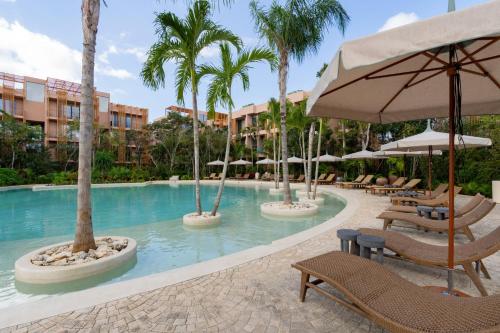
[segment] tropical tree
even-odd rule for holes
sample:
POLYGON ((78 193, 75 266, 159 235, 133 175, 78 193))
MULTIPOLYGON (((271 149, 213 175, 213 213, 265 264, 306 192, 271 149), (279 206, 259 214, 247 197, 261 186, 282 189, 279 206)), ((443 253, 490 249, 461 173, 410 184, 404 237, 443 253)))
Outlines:
POLYGON ((204 0, 199 0, 194 2, 188 13, 186 18, 180 18, 172 12, 165 12, 157 14, 155 21, 158 40, 153 44, 148 52, 148 57, 143 66, 141 76, 145 85, 155 90, 165 85, 165 77, 164 64, 169 61, 174 61, 176 65, 176 78, 175 82, 178 104, 184 104, 184 98, 185 90, 190 88, 192 98, 193 118, 194 168, 196 207, 196 213, 200 216, 202 212, 200 192, 200 172, 198 106, 197 104, 198 86, 201 77, 199 69, 198 59, 202 50, 217 43, 224 42, 230 43, 239 49, 242 41, 230 31, 218 25, 211 20, 211 8, 210 3, 204 0))
POLYGON ((307 117, 306 112, 306 101, 302 101, 295 105, 291 105, 289 115, 287 119, 287 125, 289 129, 294 129, 298 132, 299 136, 299 147, 301 154, 301 158, 303 159, 303 163, 304 173, 306 177, 306 181, 309 185, 309 176, 308 167, 306 161, 305 136, 305 132, 306 128, 310 126, 311 123, 313 123, 311 118, 307 117))
POLYGON ((279 103, 275 98, 271 98, 268 102, 267 112, 261 114, 259 118, 263 120, 261 121, 266 121, 272 132, 273 152, 273 160, 275 187, 277 190, 279 187, 279 153, 278 153, 281 149, 281 145, 282 144, 278 143, 278 149, 276 149, 276 137, 277 133, 282 131, 278 130, 280 122, 280 107, 279 103))
POLYGON ((91 204, 91 173, 92 153, 94 106, 94 76, 95 54, 96 39, 99 20, 100 8, 100 0, 82 0, 82 4, 81 8, 82 14, 83 45, 82 66, 81 103, 79 146, 78 173, 77 208, 77 221, 75 238, 73 246, 73 252, 86 251, 96 248, 93 232, 91 204))
POLYGON ((289 173, 287 160, 288 156, 286 126, 286 99, 287 81, 290 57, 300 63, 309 54, 317 52, 329 27, 333 24, 343 33, 350 18, 338 0, 286 0, 283 5, 275 0, 267 9, 261 6, 257 0, 252 0, 250 4, 251 13, 255 21, 256 28, 259 33, 277 53, 279 57, 278 71, 279 75, 279 85, 282 141, 284 204, 291 204, 291 192, 288 177, 289 173))
POLYGON ((227 108, 228 112, 228 117, 227 136, 223 170, 216 198, 211 213, 214 217, 217 212, 223 192, 224 186, 229 160, 232 133, 231 129, 232 117, 232 111, 234 107, 234 102, 232 96, 232 91, 234 80, 238 78, 240 79, 244 90, 248 90, 250 84, 249 75, 249 70, 252 63, 263 61, 269 62, 273 71, 275 65, 275 56, 273 52, 267 49, 262 48, 258 48, 248 51, 243 51, 237 54, 236 58, 233 58, 230 47, 226 42, 219 45, 220 50, 221 60, 220 67, 209 65, 202 66, 201 71, 201 75, 209 75, 213 78, 208 89, 207 106, 209 117, 214 117, 215 113, 215 107, 218 105, 227 108))

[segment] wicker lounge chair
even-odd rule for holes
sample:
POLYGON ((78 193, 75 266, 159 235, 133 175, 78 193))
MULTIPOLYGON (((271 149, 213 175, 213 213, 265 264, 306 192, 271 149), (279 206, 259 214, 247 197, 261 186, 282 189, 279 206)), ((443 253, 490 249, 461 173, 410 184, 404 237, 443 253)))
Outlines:
MULTIPOLYGON (((449 223, 448 219, 440 220, 436 220, 430 219, 413 214, 397 212, 386 211, 377 216, 378 219, 383 219, 384 221, 383 229, 385 230, 392 226, 393 221, 397 220, 413 224, 425 230, 429 230, 439 232, 448 232, 449 223)), ((472 241, 475 239, 469 227, 480 220, 488 214, 489 214, 496 204, 491 199, 484 199, 482 202, 469 212, 455 219, 454 224, 455 232, 461 231, 472 241)))
POLYGON ((414 189, 421 181, 421 179, 412 179, 400 187, 390 187, 378 188, 373 192, 376 193, 381 193, 387 195, 387 194, 402 191, 406 191, 414 189))
POLYGON ((301 272, 300 300, 304 302, 307 290, 311 288, 376 323, 391 332, 427 332, 440 333, 479 332, 483 333, 500 332, 500 295, 481 297, 448 297, 411 283, 378 263, 367 259, 342 252, 335 251, 302 261, 292 265, 301 272), (326 283, 344 296, 340 296, 318 286, 322 283, 326 283), (310 281, 311 276, 317 279, 310 281))
MULTIPOLYGON (((428 244, 418 241, 398 232, 364 228, 358 230, 363 234, 378 236, 384 238, 386 248, 393 252, 398 256, 424 266, 432 266, 447 267, 448 253, 448 247, 428 244)), ((474 263, 481 262, 479 267, 481 268, 486 278, 491 279, 491 277, 483 264, 481 260, 495 253, 500 250, 500 226, 492 232, 484 237, 466 244, 455 245, 455 254, 454 261, 457 266, 462 266, 467 274, 480 292, 482 296, 487 296, 488 294, 477 273, 473 266, 474 263)))
POLYGON ((359 175, 358 177, 351 182, 336 182, 335 185, 340 186, 344 185, 342 184, 353 183, 360 183, 365 177, 365 175, 359 175))
POLYGON ((210 180, 214 179, 215 176, 216 178, 216 173, 211 173, 210 176, 206 177, 203 177, 203 180, 210 180))
MULTIPOLYGON (((463 215, 470 211, 482 202, 486 198, 479 193, 473 197, 464 205, 455 209, 455 215, 457 217, 463 215)), ((417 214, 417 207, 415 206, 396 205, 392 205, 386 209, 390 211, 417 214)), ((433 211, 433 216, 435 216, 434 213, 433 211)))
POLYGON ((323 180, 319 180, 318 178, 318 184, 323 185, 334 184, 336 174, 330 174, 326 179, 323 180))
POLYGON ((365 192, 366 194, 369 190, 373 194, 375 193, 375 189, 380 188, 392 187, 396 187, 398 188, 402 186, 406 180, 408 178, 404 177, 399 177, 390 185, 389 186, 385 185, 385 186, 378 185, 374 185, 366 186, 365 188, 365 192))
POLYGON ((350 183, 345 183, 340 186, 343 188, 363 188, 370 185, 371 183, 371 181, 374 177, 374 175, 367 175, 361 182, 357 183, 354 182, 350 183))
POLYGON ((292 182, 298 183, 299 182, 304 182, 305 178, 305 175, 301 174, 297 179, 289 180, 292 182))
POLYGON ((244 174, 240 179, 241 180, 249 180, 250 178, 250 174, 248 173, 244 174))
MULTIPOLYGON (((412 205, 421 205, 435 207, 444 206, 448 206, 449 196, 449 192, 445 192, 432 199, 424 199, 416 197, 417 198, 407 197, 392 197, 391 202, 395 205, 401 205, 405 204, 412 205)), ((462 188, 458 186, 454 186, 454 192, 455 196, 461 192, 462 188)))
POLYGON ((324 173, 322 174, 318 177, 318 181, 322 181, 322 180, 326 179, 327 175, 327 174, 324 173))
POLYGON ((213 180, 221 180, 223 175, 223 173, 219 173, 219 174, 213 177, 213 180))

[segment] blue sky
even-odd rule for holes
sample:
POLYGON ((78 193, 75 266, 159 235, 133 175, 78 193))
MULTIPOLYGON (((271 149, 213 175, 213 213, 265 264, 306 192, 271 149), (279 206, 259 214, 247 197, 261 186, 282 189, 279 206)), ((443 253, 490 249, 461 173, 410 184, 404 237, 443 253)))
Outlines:
MULTIPOLYGON (((96 64, 96 86, 98 90, 110 92, 114 102, 150 108, 150 120, 163 114, 165 106, 176 104, 173 80, 173 65, 167 65, 167 83, 164 89, 152 91, 142 84, 139 75, 148 47, 155 41, 153 22, 155 12, 172 11, 183 16, 186 11, 185 0, 107 0, 108 8, 102 6, 98 36, 96 64)), ((0 0, 0 71, 44 78, 48 76, 79 82, 81 74, 81 54, 82 44, 80 0, 0 0)), ((329 62, 342 41, 360 37, 374 33, 383 27, 389 27, 423 19, 446 12, 448 0, 422 0, 416 1, 396 0, 361 1, 346 0, 341 1, 351 18, 344 37, 333 29, 328 33, 318 53, 310 56, 300 64, 291 63, 288 91, 312 89, 316 81, 315 74, 324 62, 329 62)), ((268 65, 255 65, 250 74, 251 84, 249 91, 243 92, 239 84, 234 91, 234 99, 237 107, 254 102, 261 103, 278 94, 277 73, 270 73, 268 65)), ((233 6, 215 11, 214 19, 240 36, 248 47, 263 45, 254 30, 254 25, 248 10, 248 0, 236 0, 233 6)), ((204 62, 217 62, 217 48, 205 50, 201 59, 204 62)), ((485 0, 456 0, 457 11, 485 0)), ((200 93, 199 108, 204 109, 207 82, 203 82, 200 93)), ((186 106, 191 106, 189 94, 186 98, 186 106)), ((262 5, 272 0, 261 0, 262 5)))

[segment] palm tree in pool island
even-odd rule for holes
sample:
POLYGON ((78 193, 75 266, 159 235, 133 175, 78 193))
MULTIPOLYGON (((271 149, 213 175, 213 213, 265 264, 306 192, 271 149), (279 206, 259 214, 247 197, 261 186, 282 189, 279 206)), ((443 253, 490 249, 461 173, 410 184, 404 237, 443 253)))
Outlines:
POLYGON ((215 216, 221 201, 229 160, 231 141, 231 132, 232 112, 234 105, 232 94, 233 82, 238 78, 240 79, 244 90, 248 90, 250 84, 249 75, 249 70, 252 63, 264 61, 269 62, 272 71, 275 68, 276 58, 272 51, 264 48, 258 48, 248 51, 241 51, 233 58, 230 47, 227 43, 221 43, 220 48, 221 62, 219 67, 208 65, 201 66, 200 72, 200 76, 210 75, 212 79, 208 89, 207 106, 209 117, 215 116, 215 107, 219 105, 227 108, 228 112, 228 120, 226 146, 223 170, 216 198, 210 215, 215 216))
POLYGON ((77 200, 77 221, 75 237, 73 245, 73 252, 86 251, 96 248, 93 232, 91 202, 91 165, 93 134, 94 101, 93 97, 94 89, 94 70, 96 39, 98 27, 100 10, 100 0, 82 0, 82 4, 81 8, 82 14, 83 47, 82 62, 81 106, 79 137, 78 177, 77 200))
POLYGON ((290 57, 300 63, 308 54, 313 54, 317 52, 325 34, 331 25, 335 25, 343 33, 349 21, 349 16, 340 3, 336 0, 286 0, 283 4, 276 0, 267 8, 262 7, 258 1, 252 0, 250 4, 250 9, 255 22, 256 29, 262 38, 266 39, 270 47, 274 49, 278 56, 279 94, 281 121, 281 140, 284 195, 284 204, 292 204, 290 187, 288 177, 288 154, 286 124, 286 96, 288 72, 290 57))
POLYGON ((184 19, 171 12, 165 12, 157 14, 155 21, 158 40, 151 47, 148 52, 148 57, 141 72, 141 76, 145 85, 155 90, 165 86, 165 72, 163 67, 166 62, 171 61, 175 62, 176 66, 175 84, 178 104, 184 104, 184 97, 186 89, 190 89, 192 98, 193 118, 194 163, 196 207, 196 214, 201 216, 202 212, 200 193, 199 150, 199 132, 197 99, 199 82, 201 78, 198 61, 201 51, 205 48, 221 42, 227 42, 239 49, 241 44, 240 38, 228 30, 216 24, 211 18, 211 7, 209 2, 203 0, 194 2, 184 19))

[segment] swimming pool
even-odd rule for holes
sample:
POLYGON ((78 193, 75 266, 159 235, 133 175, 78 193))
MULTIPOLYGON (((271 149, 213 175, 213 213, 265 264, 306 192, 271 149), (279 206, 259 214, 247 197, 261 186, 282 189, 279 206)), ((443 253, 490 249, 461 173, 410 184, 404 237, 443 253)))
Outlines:
MULTIPOLYGON (((24 254, 43 246, 71 239, 75 231, 76 190, 71 189, 42 191, 21 190, 0 192, 0 308, 45 296, 143 276, 168 270, 215 258, 274 241, 317 225, 336 215, 346 205, 334 196, 327 196, 324 206, 316 216, 294 220, 271 219, 261 216, 259 206, 265 201, 275 201, 278 197, 268 195, 268 188, 255 186, 226 186, 221 204, 222 224, 216 228, 195 230, 182 226, 182 215, 194 211, 194 185, 150 185, 142 187, 92 188, 93 202, 93 218, 95 235, 120 235, 134 238, 138 242, 137 260, 122 268, 98 277, 61 285, 38 287, 15 282, 13 269, 15 260, 24 254)), ((205 210, 210 210, 217 191, 217 185, 202 186, 202 204, 205 210)))

